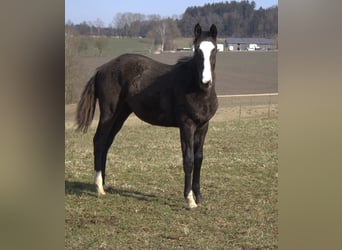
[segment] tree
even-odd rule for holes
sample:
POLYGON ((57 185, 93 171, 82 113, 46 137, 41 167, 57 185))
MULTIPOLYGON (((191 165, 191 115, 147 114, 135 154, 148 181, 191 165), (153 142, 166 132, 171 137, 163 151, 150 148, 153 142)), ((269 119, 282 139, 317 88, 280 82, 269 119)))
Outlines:
POLYGON ((182 16, 174 16, 173 18, 163 19, 158 15, 145 15, 137 13, 119 13, 114 16, 111 24, 111 28, 105 28, 103 23, 99 18, 94 22, 85 22, 74 26, 80 35, 105 35, 115 35, 134 37, 140 36, 145 37, 147 36, 152 37, 156 44, 160 44, 163 49, 167 49, 170 40, 167 33, 171 25, 176 24, 183 37, 192 37, 193 33, 193 28, 196 23, 200 23, 204 27, 210 28, 211 24, 215 23, 219 31, 220 36, 251 37, 261 36, 266 37, 272 37, 278 33, 278 7, 274 6, 266 9, 261 8, 255 9, 256 5, 254 1, 245 0, 237 1, 232 1, 228 2, 214 3, 201 6, 188 7, 182 16))
POLYGON ((97 18, 94 23, 95 26, 97 30, 97 36, 100 36, 101 34, 101 28, 102 30, 104 26, 104 22, 99 18, 97 18))
POLYGON ((80 23, 81 24, 75 26, 75 27, 80 35, 89 35, 91 32, 91 27, 85 22, 84 22, 80 23))
POLYGON ((92 22, 90 21, 89 20, 88 24, 90 31, 90 35, 93 35, 93 28, 94 26, 92 22))
POLYGON ((165 50, 171 50, 175 49, 175 45, 174 40, 175 38, 180 36, 180 32, 175 21, 169 18, 167 19, 160 20, 158 21, 154 21, 154 25, 153 25, 148 33, 148 37, 149 37, 153 40, 155 45, 160 45, 160 51, 162 52, 165 50))
POLYGON ((114 17, 112 23, 114 28, 115 26, 119 32, 122 36, 132 36, 132 34, 140 33, 136 30, 137 29, 133 30, 136 26, 134 28, 132 24, 136 24, 145 20, 146 16, 142 14, 138 13, 134 13, 129 12, 125 13, 117 13, 114 17))
POLYGON ((161 21, 157 26, 157 33, 159 36, 161 43, 161 49, 162 53, 164 51, 164 47, 166 39, 166 29, 167 25, 165 21, 161 21))
POLYGON ((278 33, 277 25, 278 23, 278 9, 276 6, 266 9, 261 8, 257 10, 255 9, 256 5, 254 1, 245 0, 241 1, 236 1, 207 4, 200 7, 196 6, 187 8, 182 17, 178 22, 178 26, 181 31, 183 36, 192 37, 193 27, 198 21, 203 26, 210 27, 211 23, 215 23, 222 36, 228 35, 229 36, 266 36, 271 37, 278 33))
POLYGON ((181 33, 179 29, 175 20, 168 18, 170 19, 166 19, 167 26, 166 39, 164 46, 164 49, 168 50, 172 50, 176 49, 175 39, 179 37, 181 37, 181 33))

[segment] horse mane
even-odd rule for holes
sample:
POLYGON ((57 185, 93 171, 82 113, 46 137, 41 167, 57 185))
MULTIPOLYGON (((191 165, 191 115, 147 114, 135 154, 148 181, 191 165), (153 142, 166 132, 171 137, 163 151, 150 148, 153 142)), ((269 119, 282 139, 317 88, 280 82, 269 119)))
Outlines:
POLYGON ((194 56, 186 56, 179 58, 177 61, 176 65, 182 64, 190 61, 193 57, 194 56))

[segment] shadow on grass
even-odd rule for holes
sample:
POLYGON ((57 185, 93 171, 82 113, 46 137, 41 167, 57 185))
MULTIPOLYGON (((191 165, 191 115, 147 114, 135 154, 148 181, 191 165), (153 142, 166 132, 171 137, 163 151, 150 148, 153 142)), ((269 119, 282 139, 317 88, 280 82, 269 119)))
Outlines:
MULTIPOLYGON (((159 201, 159 202, 163 200, 164 203, 170 205, 170 206, 174 206, 174 205, 158 196, 151 194, 142 193, 142 192, 134 190, 125 189, 121 189, 110 187, 106 187, 105 190, 107 194, 108 195, 117 194, 121 196, 132 198, 142 201, 155 202, 159 201)), ((65 195, 78 195, 76 196, 87 195, 97 197, 95 185, 90 183, 81 182, 73 181, 67 181, 66 179, 65 184, 65 195)))
POLYGON ((65 180, 65 195, 75 195, 79 196, 84 195, 97 196, 96 193, 96 189, 94 184, 82 182, 73 181, 69 181, 65 180))

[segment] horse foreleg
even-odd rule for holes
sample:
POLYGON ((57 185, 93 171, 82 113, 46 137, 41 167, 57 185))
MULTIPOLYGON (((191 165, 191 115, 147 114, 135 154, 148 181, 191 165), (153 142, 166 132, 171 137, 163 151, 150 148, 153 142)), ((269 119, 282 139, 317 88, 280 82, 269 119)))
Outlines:
POLYGON ((198 207, 193 197, 192 187, 191 182, 192 173, 194 164, 194 128, 195 127, 187 125, 189 126, 184 126, 180 129, 181 139, 181 144, 183 160, 183 167, 185 176, 184 187, 184 196, 187 202, 188 208, 191 209, 198 207))
POLYGON ((198 207, 194 199, 191 184, 191 180, 194 162, 193 152, 192 148, 189 148, 189 149, 185 151, 189 151, 187 152, 185 158, 183 155, 183 165, 185 177, 184 188, 184 196, 187 201, 188 208, 191 209, 198 207))
POLYGON ((183 165, 185 176, 184 192, 184 196, 187 202, 188 208, 191 209, 198 207, 194 199, 192 190, 191 185, 191 180, 194 162, 193 152, 193 148, 192 147, 187 150, 188 152, 184 158, 183 156, 183 165))
POLYGON ((95 175, 94 180, 94 182, 96 186, 98 195, 104 195, 106 194, 103 187, 103 180, 101 171, 96 171, 95 169, 94 177, 95 175))
POLYGON ((208 123, 205 124, 205 125, 200 128, 197 129, 195 133, 194 142, 194 167, 193 176, 192 189, 194 192, 196 198, 196 202, 199 203, 203 200, 200 190, 200 175, 203 158, 203 147, 205 138, 208 128, 208 123))

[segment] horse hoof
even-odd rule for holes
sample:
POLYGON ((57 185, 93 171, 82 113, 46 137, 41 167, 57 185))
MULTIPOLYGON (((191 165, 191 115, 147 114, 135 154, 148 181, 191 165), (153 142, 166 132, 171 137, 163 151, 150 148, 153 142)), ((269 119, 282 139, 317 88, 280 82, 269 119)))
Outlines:
POLYGON ((187 208, 187 210, 191 211, 195 210, 198 206, 196 204, 191 206, 189 205, 187 208))
POLYGON ((204 201, 204 200, 202 196, 198 196, 198 198, 197 196, 195 202, 198 204, 204 201))
POLYGON ((193 197, 193 193, 194 192, 190 191, 186 198, 187 203, 188 205, 188 209, 191 209, 189 210, 196 208, 197 206, 197 205, 193 197))
POLYGON ((106 194, 106 193, 103 188, 97 188, 97 192, 98 196, 102 196, 106 194))
POLYGON ((204 199, 202 197, 198 197, 197 196, 196 201, 197 204, 203 202, 204 199))

